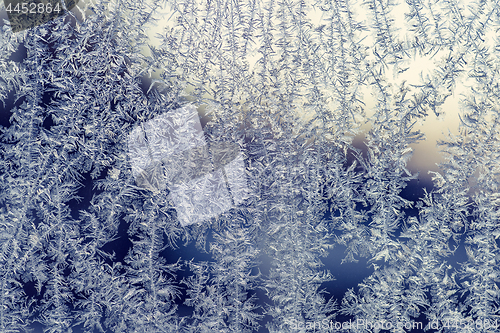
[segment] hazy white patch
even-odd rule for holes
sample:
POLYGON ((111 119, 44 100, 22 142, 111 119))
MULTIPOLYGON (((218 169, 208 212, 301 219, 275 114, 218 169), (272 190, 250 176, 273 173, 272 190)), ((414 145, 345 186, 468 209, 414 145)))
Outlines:
POLYGON ((245 168, 243 156, 241 152, 237 157, 226 166, 225 169, 227 179, 231 192, 234 202, 237 205, 242 204, 245 199, 248 198, 249 190, 247 185, 247 181, 245 175, 245 168))
POLYGON ((242 204, 249 194, 245 172, 245 166, 243 156, 237 144, 226 142, 214 142, 208 147, 196 108, 192 105, 187 105, 183 107, 158 116, 135 128, 128 137, 128 144, 129 156, 132 166, 132 172, 138 186, 154 192, 162 191, 168 186, 172 200, 182 225, 187 225, 204 221, 230 209, 234 205, 242 204))
POLYGON ((174 184, 171 189, 171 196, 180 221, 183 226, 199 223, 205 221, 222 213, 228 210, 232 207, 231 198, 224 180, 223 174, 221 170, 215 172, 193 180, 185 184, 174 184))
POLYGON ((161 160, 169 157, 175 153, 180 153, 189 149, 206 145, 203 132, 196 108, 192 105, 186 106, 158 116, 147 122, 144 126, 151 152, 151 158, 155 160, 161 160))

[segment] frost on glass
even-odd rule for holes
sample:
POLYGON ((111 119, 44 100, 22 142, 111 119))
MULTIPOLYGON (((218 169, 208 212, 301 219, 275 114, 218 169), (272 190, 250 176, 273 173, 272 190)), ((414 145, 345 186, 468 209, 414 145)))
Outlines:
POLYGON ((0 332, 302 332, 499 332, 500 322, 499 227, 500 183, 499 104, 499 4, 494 1, 344 1, 232 1, 174 0, 170 1, 88 0, 59 16, 21 30, 6 19, 0 29, 0 332), (460 124, 438 143, 442 159, 428 184, 414 169, 415 153, 426 138, 419 125, 453 111, 460 124), (430 66, 421 66, 416 59, 424 59, 430 66))

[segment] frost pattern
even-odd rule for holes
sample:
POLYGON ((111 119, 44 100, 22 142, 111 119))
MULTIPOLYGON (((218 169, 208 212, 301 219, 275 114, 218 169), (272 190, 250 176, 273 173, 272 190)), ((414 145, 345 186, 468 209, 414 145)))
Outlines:
POLYGON ((499 250, 499 57, 500 5, 495 1, 352 1, 348 0, 288 1, 237 1, 169 0, 164 1, 94 0, 78 3, 78 9, 39 26, 14 34, 7 23, 0 28, 0 81, 1 117, 0 145, 0 332, 328 332, 336 329, 335 322, 361 323, 340 329, 353 332, 468 331, 497 332, 500 299, 499 250), (461 83, 468 89, 461 99, 460 132, 440 143, 446 160, 433 175, 433 188, 416 201, 406 199, 402 192, 417 176, 408 170, 413 145, 425 139, 414 124, 444 112, 443 105, 461 83), (343 263, 367 261, 372 273, 339 297, 330 296, 323 288, 343 274, 342 267, 330 272, 327 256, 343 250, 343 263), (160 43, 145 56, 147 30, 152 28, 162 7, 168 9, 171 24, 159 35, 160 43), (417 56, 431 59, 436 69, 410 83, 402 80, 417 56), (367 121, 371 125, 361 150, 352 141, 367 121), (377 102, 371 117, 364 100, 370 92, 377 102), (196 247, 197 253, 179 254, 188 247, 196 247), (148 75, 155 71, 162 74, 151 80, 148 75))

